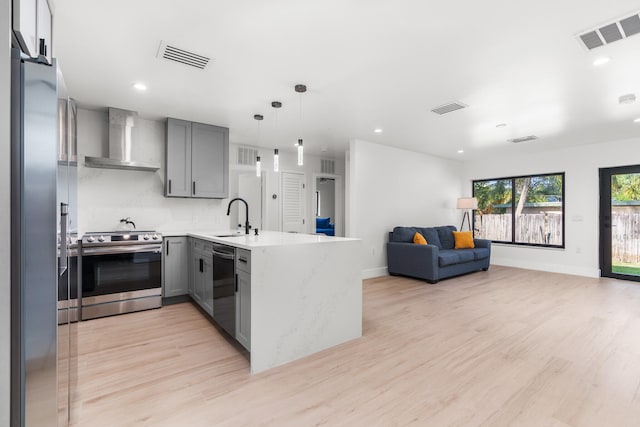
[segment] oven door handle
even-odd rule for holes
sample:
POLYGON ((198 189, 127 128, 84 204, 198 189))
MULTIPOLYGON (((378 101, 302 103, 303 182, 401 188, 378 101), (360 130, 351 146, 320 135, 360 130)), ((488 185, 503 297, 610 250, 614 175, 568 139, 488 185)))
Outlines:
POLYGON ((215 249, 213 250, 213 254, 215 257, 224 258, 222 259, 232 260, 235 258, 233 253, 228 253, 216 251, 215 249))
POLYGON ((151 252, 161 254, 162 250, 162 245, 129 245, 125 246, 120 246, 98 247, 82 248, 82 256, 92 256, 99 255, 118 254, 134 253, 147 252, 151 252))

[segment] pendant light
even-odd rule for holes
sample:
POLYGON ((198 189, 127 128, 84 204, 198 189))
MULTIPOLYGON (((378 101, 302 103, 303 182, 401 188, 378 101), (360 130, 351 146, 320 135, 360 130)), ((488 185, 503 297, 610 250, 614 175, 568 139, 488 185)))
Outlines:
MULTIPOLYGON (((306 85, 302 84, 297 84, 294 88, 296 92, 300 94, 300 133, 302 133, 302 94, 307 91, 306 85)), ((298 165, 301 166, 303 165, 303 139, 299 137, 297 146, 298 160, 298 165)))
MULTIPOLYGON (((271 104, 272 107, 275 108, 276 116, 276 140, 278 140, 278 109, 282 107, 282 103, 278 101, 273 101, 271 104)), ((274 172, 279 172, 279 152, 278 148, 275 148, 274 151, 273 164, 273 168, 274 172)))
POLYGON ((279 170, 279 151, 276 147, 276 149, 274 149, 274 153, 273 164, 274 172, 278 172, 279 170))
MULTIPOLYGON (((260 121, 262 121, 264 117, 262 115, 256 114, 255 113, 254 118, 258 124, 258 147, 260 144, 260 121)), ((256 175, 257 177, 261 177, 261 161, 260 156, 256 156, 256 175)))
POLYGON ((303 165, 303 141, 302 139, 298 139, 297 149, 298 159, 298 165, 301 166, 303 165))

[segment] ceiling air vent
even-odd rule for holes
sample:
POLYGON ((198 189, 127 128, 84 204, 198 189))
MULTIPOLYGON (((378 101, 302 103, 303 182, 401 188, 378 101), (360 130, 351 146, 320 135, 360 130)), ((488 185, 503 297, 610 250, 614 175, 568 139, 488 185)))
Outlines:
POLYGON ((624 39, 640 32, 640 17, 637 12, 629 16, 625 17, 579 34, 578 37, 584 46, 589 50, 624 39))
POLYGON ((254 148, 244 147, 238 147, 237 156, 237 165, 256 166, 256 159, 258 155, 258 150, 254 148))
POLYGON ((442 115, 458 110, 469 107, 465 104, 457 101, 453 101, 455 102, 448 103, 435 108, 431 110, 433 112, 437 114, 442 115))
POLYGON ((321 173, 331 174, 335 174, 335 161, 333 160, 325 159, 321 159, 321 173))
POLYGON ((538 139, 538 137, 534 135, 530 135, 528 136, 511 139, 508 140, 508 142, 515 143, 520 143, 529 141, 533 140, 538 139))
POLYGON ((205 69, 211 60, 211 58, 182 49, 163 41, 162 40, 156 57, 177 62, 182 64, 200 69, 205 69))

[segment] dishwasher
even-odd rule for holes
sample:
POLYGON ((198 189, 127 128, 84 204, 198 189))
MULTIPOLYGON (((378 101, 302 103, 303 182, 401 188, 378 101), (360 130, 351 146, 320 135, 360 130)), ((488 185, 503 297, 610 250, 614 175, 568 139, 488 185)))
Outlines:
POLYGON ((213 244, 213 265, 212 269, 213 277, 213 318, 216 323, 233 337, 236 338, 236 302, 235 298, 236 290, 235 263, 235 248, 225 245, 213 244))

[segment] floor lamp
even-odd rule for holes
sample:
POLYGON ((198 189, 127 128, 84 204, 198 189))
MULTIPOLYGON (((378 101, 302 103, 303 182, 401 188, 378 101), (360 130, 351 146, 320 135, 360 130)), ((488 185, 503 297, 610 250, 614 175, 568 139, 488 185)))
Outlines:
POLYGON ((471 210, 477 209, 478 205, 477 198, 473 197, 462 197, 457 199, 457 209, 463 209, 464 213, 460 229, 461 232, 464 225, 465 219, 467 220, 469 231, 471 231, 470 216, 468 211, 471 210))

